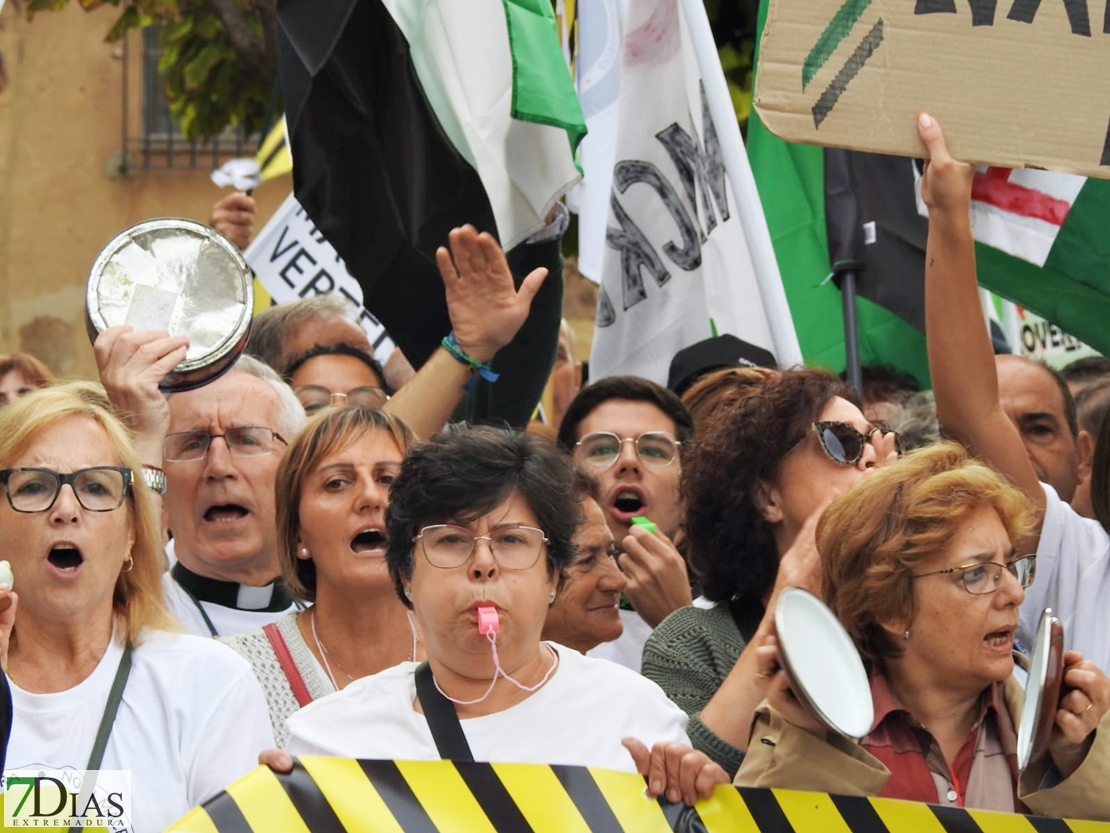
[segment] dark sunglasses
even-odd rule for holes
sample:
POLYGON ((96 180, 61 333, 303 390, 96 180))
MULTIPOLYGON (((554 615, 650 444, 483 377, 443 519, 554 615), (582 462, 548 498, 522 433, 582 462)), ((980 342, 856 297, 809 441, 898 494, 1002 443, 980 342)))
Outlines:
MULTIPOLYGON (((846 466, 855 466, 862 457, 865 444, 872 444, 875 434, 891 433, 880 427, 874 427, 865 435, 848 423, 835 421, 813 422, 812 427, 817 436, 823 451, 836 464, 846 466)), ((899 455, 903 454, 902 438, 895 434, 895 447, 899 455)))

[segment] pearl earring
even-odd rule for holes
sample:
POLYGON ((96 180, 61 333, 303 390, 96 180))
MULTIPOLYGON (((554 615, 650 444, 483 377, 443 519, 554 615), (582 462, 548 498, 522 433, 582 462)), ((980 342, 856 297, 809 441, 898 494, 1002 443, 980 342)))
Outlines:
POLYGON ((555 599, 556 594, 554 590, 553 590, 549 592, 549 603, 553 603, 555 599))
POLYGON ((306 559, 310 556, 307 547, 302 547, 300 551, 301 557, 306 559))
POLYGON ((904 631, 904 640, 907 641, 910 639, 910 633, 908 629, 904 631))

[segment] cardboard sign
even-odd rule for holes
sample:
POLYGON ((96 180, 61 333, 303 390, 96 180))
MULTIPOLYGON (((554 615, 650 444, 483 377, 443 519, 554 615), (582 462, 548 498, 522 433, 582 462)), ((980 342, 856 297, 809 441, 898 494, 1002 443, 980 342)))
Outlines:
POLYGON ((294 196, 290 194, 255 238, 244 254, 245 259, 268 294, 279 304, 320 294, 333 293, 341 294, 354 304, 359 313, 358 322, 366 334, 379 361, 385 362, 395 347, 378 318, 363 307, 363 295, 361 285, 348 271, 336 251, 315 226, 294 196))
POLYGON ((916 133, 916 114, 925 110, 937 118, 944 129, 953 155, 963 160, 1011 168, 1036 167, 1110 179, 1110 7, 1085 0, 770 0, 753 103, 770 131, 786 140, 908 156, 922 156, 924 149, 916 133))

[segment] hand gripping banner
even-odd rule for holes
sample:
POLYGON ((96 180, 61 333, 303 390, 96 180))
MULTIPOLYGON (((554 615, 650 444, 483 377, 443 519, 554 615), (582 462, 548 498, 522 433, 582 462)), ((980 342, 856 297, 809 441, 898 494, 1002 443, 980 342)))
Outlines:
POLYGON ((1034 833, 1110 833, 1110 823, 1081 822, 934 806, 920 803, 786 790, 719 787, 711 798, 691 808, 645 797, 642 776, 601 769, 557 765, 374 761, 306 756, 298 759, 290 775, 278 775, 261 766, 167 830, 179 833, 335 833, 363 831, 378 833, 583 833, 588 830, 609 833, 769 833, 773 831, 834 831, 838 833, 1034 833))

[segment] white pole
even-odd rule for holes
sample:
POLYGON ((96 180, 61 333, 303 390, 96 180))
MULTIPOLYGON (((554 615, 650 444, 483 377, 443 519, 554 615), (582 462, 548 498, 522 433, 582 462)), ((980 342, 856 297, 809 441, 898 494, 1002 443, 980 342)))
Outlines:
POLYGON ((680 0, 701 73, 711 117, 716 128, 727 173, 737 200, 739 217, 747 242, 768 319, 776 357, 780 367, 787 368, 803 365, 803 359, 754 177, 747 156, 706 12, 702 0, 680 0))
POLYGON ((1013 302, 1003 299, 1002 304, 1002 327, 1013 353, 1018 355, 1022 355, 1021 322, 1017 307, 1013 302))

